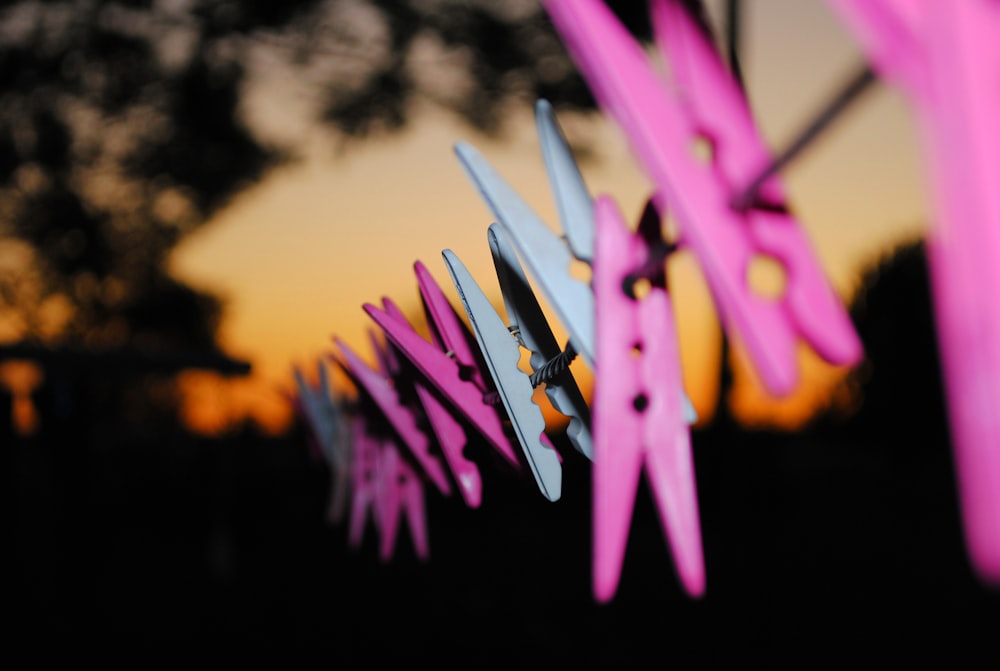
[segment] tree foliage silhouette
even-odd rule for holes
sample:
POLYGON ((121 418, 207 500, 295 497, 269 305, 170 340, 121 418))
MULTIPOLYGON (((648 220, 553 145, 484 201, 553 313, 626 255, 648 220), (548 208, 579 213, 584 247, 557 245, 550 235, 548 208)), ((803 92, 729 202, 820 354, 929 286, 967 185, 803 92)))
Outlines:
MULTIPOLYGON (((44 2, 19 0, 0 10, 0 297, 3 337, 112 346, 139 339, 155 345, 212 346, 222 307, 219 298, 170 278, 166 263, 172 249, 245 188, 263 179, 273 168, 296 157, 301 148, 267 139, 246 113, 261 61, 283 69, 310 92, 313 121, 350 140, 404 129, 419 101, 432 103, 487 133, 501 133, 510 107, 543 97, 563 108, 594 110, 594 103, 538 2, 381 0, 361 1, 297 0, 283 3, 222 1, 156 2, 137 0, 44 2)), ((616 2, 611 5, 631 30, 648 38, 649 26, 644 3, 616 2)))
POLYGON ((864 346, 866 355, 864 361, 850 373, 845 382, 856 411, 850 419, 866 433, 895 436, 909 450, 946 440, 947 426, 937 340, 924 239, 901 241, 862 270, 860 283, 850 302, 850 314, 864 346))

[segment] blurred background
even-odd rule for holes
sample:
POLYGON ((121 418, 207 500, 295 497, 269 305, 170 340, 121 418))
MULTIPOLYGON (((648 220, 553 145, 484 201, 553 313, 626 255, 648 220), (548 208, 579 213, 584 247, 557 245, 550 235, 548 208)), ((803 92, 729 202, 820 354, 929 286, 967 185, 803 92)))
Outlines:
MULTIPOLYGON (((871 645, 891 657, 948 649, 985 650, 1000 617, 997 595, 978 584, 965 563, 921 247, 928 216, 922 159, 910 111, 897 92, 875 83, 782 173, 794 211, 866 344, 867 359, 854 371, 827 365, 803 346, 801 388, 788 398, 770 398, 721 331, 698 266, 684 255, 668 263, 688 391, 700 416, 693 435, 709 575, 708 596, 693 602, 679 591, 647 492, 641 490, 618 598, 598 607, 590 596, 588 471, 569 454, 564 499, 548 505, 518 476, 484 468, 486 500, 478 511, 427 492, 433 560, 416 561, 404 534, 393 562, 378 562, 373 542, 348 552, 343 528, 326 519, 329 475, 290 399, 293 365, 313 376, 337 335, 368 358, 371 323, 360 306, 389 297, 411 314, 420 314, 413 264, 422 260, 457 304, 439 254, 453 249, 493 299, 500 300, 486 238, 490 214, 452 152, 458 140, 472 142, 549 223, 558 224, 533 126, 532 105, 541 97, 553 103, 591 192, 612 194, 627 214, 638 216, 651 188, 616 128, 602 117, 536 0, 301 0, 281 3, 196 0, 10 1, 0 10, 0 436, 8 480, 11 639, 42 649, 54 639, 99 651, 211 645, 230 654, 267 648, 439 660, 475 651, 490 659, 639 660, 654 654, 773 663, 807 652, 826 655, 871 645)), ((863 63, 858 47, 822 0, 717 0, 703 3, 722 50, 733 25, 744 86, 766 142, 783 149, 863 63)), ((609 2, 637 38, 649 37, 645 2, 609 2)), ((589 371, 576 363, 581 385, 589 392, 589 371)), ((331 368, 345 396, 351 385, 331 368)))

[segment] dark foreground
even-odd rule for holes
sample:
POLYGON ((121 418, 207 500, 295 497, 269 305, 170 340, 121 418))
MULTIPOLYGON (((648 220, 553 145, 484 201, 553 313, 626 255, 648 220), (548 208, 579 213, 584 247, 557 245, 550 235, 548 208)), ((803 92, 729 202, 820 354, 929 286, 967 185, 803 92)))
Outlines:
POLYGON ((359 551, 347 549, 346 528, 326 522, 327 473, 322 463, 312 458, 300 433, 279 440, 248 433, 214 441, 187 437, 113 446, 50 444, 21 439, 7 449, 12 477, 6 596, 8 651, 24 648, 40 659, 60 654, 79 661, 122 658, 140 665, 175 653, 193 661, 208 653, 233 661, 270 656, 315 659, 323 667, 411 660, 464 669, 492 663, 582 662, 663 668, 738 664, 741 668, 814 667, 828 661, 855 663, 979 658, 990 667, 1000 654, 1000 591, 985 588, 973 577, 964 555, 947 443, 942 435, 863 434, 843 427, 825 427, 793 435, 715 428, 693 434, 709 588, 699 601, 680 591, 647 488, 640 489, 619 591, 610 604, 596 604, 590 593, 589 463, 572 453, 566 458, 563 500, 553 504, 502 464, 483 461, 485 503, 475 511, 427 489, 432 559, 418 562, 405 529, 392 562, 379 562, 372 528, 359 551))

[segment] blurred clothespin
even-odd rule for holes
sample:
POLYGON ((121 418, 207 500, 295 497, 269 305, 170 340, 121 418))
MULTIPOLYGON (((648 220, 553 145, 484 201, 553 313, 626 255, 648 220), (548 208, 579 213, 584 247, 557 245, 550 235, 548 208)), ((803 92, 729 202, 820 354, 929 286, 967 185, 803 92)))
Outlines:
POLYGON ((429 558, 429 545, 423 487, 418 474, 402 456, 393 437, 383 435, 377 458, 376 479, 376 507, 378 511, 380 538, 380 558, 385 562, 393 557, 401 519, 405 514, 417 559, 425 560, 429 558))
POLYGON ((853 366, 862 357, 861 343, 840 300, 828 284, 798 224, 788 212, 779 183, 774 176, 760 185, 760 199, 744 209, 733 206, 734 189, 748 182, 769 160, 769 153, 754 124, 745 95, 708 38, 682 3, 674 0, 650 0, 650 9, 658 50, 668 58, 673 81, 668 82, 654 69, 644 49, 626 30, 602 0, 542 0, 544 6, 599 103, 625 133, 633 151, 656 187, 656 203, 669 202, 678 224, 677 246, 691 249, 701 267, 725 328, 743 343, 768 392, 779 396, 792 392, 799 382, 798 339, 806 340, 828 363, 853 366), (764 296, 748 282, 751 265, 764 259, 775 261, 784 269, 784 286, 780 296, 764 296), (709 161, 700 160, 694 151, 699 141, 707 143, 712 155, 709 161))
POLYGON ((1000 587, 1000 422, 1000 312, 995 298, 1000 290, 1000 193, 997 182, 1000 163, 1000 4, 992 0, 965 0, 956 3, 886 1, 828 0, 857 38, 872 67, 882 79, 901 89, 911 102, 920 127, 935 215, 925 240, 967 550, 980 579, 1000 587))
MULTIPOLYGON (((343 360, 335 359, 344 369, 357 385, 376 405, 428 479, 433 483, 442 495, 447 496, 451 495, 451 485, 440 462, 431 450, 431 440, 421 429, 413 408, 408 406, 401 400, 397 391, 393 386, 387 370, 376 371, 371 368, 341 339, 335 336, 334 340, 342 354, 343 360)), ((385 354, 376 348, 376 354, 385 366, 385 354)))
POLYGON ((368 422, 372 420, 359 411, 352 419, 353 452, 354 456, 351 466, 352 490, 348 536, 348 545, 354 549, 359 549, 363 541, 365 524, 370 518, 381 538, 380 521, 376 504, 378 475, 379 445, 368 432, 368 422))
POLYGON ((347 505, 351 479, 351 450, 352 442, 349 423, 340 402, 335 397, 324 362, 321 358, 317 362, 318 386, 314 387, 307 380, 303 371, 297 366, 293 366, 293 375, 302 412, 331 473, 330 505, 327 516, 331 522, 339 523, 343 518, 347 505))
POLYGON ((385 335, 422 374, 438 393, 475 427, 495 450, 515 469, 520 469, 521 463, 504 429, 495 389, 488 385, 481 371, 481 363, 476 357, 469 342, 471 336, 440 288, 423 265, 419 261, 415 265, 420 291, 426 308, 434 342, 425 339, 405 320, 371 304, 365 304, 363 308, 382 330, 385 335))
POLYGON ((706 582, 689 424, 686 420, 680 371, 681 365, 672 307, 663 266, 638 273, 650 257, 650 248, 660 240, 660 219, 654 209, 648 207, 635 233, 630 231, 612 198, 604 196, 595 201, 597 251, 594 261, 596 379, 593 403, 594 456, 593 473, 593 585, 595 597, 602 602, 609 601, 617 590, 639 479, 644 466, 680 581, 689 595, 699 597, 704 591, 706 582), (645 291, 636 290, 641 283, 645 291))
POLYGON ((552 502, 561 498, 562 480, 562 469, 560 457, 546 434, 546 423, 540 407, 534 402, 534 388, 528 376, 519 366, 521 356, 520 347, 509 329, 464 265, 451 250, 444 250, 443 256, 477 338, 479 346, 530 469, 543 496, 552 502))
POLYGON ((361 546, 366 521, 370 516, 378 536, 378 553, 382 561, 389 561, 394 554, 398 535, 400 517, 406 516, 416 556, 423 561, 429 557, 429 546, 423 488, 418 474, 399 453, 397 438, 390 433, 374 431, 373 417, 360 414, 354 420, 355 449, 356 455, 352 468, 354 482, 348 542, 355 550, 361 546))

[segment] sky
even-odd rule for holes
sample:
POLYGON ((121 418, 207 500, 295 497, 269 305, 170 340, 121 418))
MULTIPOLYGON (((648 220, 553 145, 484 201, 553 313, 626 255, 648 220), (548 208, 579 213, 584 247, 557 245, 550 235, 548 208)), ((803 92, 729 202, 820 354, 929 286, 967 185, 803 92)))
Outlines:
MULTIPOLYGON (((220 335, 227 353, 251 361, 254 372, 246 379, 228 383, 198 372, 186 375, 187 417, 193 426, 209 432, 248 415, 270 430, 280 431, 292 418, 283 390, 290 390, 292 365, 310 372, 333 350, 332 336, 340 337, 365 358, 370 359, 369 332, 376 327, 361 307, 388 297, 413 314, 420 302, 412 264, 424 263, 456 306, 460 306, 440 254, 449 248, 464 262, 489 297, 501 299, 485 235, 492 217, 452 151, 457 141, 471 142, 556 231, 559 226, 529 108, 500 140, 483 137, 439 110, 419 108, 410 126, 399 135, 337 151, 326 135, 299 122, 300 105, 279 77, 265 77, 258 84, 256 119, 277 134, 293 134, 312 149, 303 161, 280 169, 259 185, 243 193, 210 222, 179 245, 170 264, 181 279, 222 296, 226 306, 220 335)), ((899 92, 876 83, 782 173, 791 206, 835 290, 847 303, 862 270, 895 244, 922 234, 927 222, 923 164, 912 115, 899 92)), ((858 46, 822 0, 750 0, 744 1, 741 62, 750 103, 765 141, 775 150, 783 148, 863 61, 858 46)), ((704 422, 710 417, 717 393, 719 325, 700 270, 692 258, 682 255, 668 262, 686 390, 704 422)), ((611 194, 627 216, 637 217, 651 188, 617 128, 602 117, 558 117, 567 138, 588 138, 597 155, 579 165, 592 195, 611 194)), ((748 423, 794 427, 820 401, 843 370, 827 365, 803 346, 801 389, 784 400, 770 397, 742 367, 738 373, 734 403, 738 416, 748 423)), ((573 366, 586 392, 594 380, 583 363, 573 366)), ((539 293, 558 339, 566 333, 539 293)), ((713 1, 708 9, 718 19, 722 5, 713 1)))

